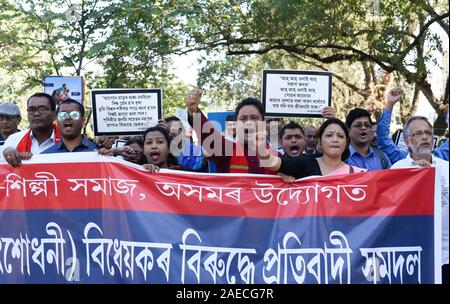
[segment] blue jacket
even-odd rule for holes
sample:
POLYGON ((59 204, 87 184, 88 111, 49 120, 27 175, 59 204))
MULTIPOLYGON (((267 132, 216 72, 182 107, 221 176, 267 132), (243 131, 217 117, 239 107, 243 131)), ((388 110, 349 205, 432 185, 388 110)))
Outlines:
MULTIPOLYGON (((392 111, 384 109, 382 113, 381 117, 378 123, 377 127, 378 147, 385 153, 386 153, 392 163, 395 163, 400 160, 406 158, 408 152, 401 149, 393 142, 389 134, 390 132, 390 126, 392 111)), ((449 155, 448 138, 444 143, 433 151, 433 153, 436 157, 449 161, 449 155)))
POLYGON ((448 161, 449 159, 449 139, 446 139, 446 141, 433 151, 433 154, 437 157, 444 160, 448 161))
POLYGON ((378 148, 382 150, 388 157, 391 163, 395 163, 400 160, 406 158, 408 152, 401 149, 394 143, 390 136, 390 126, 392 111, 384 109, 382 113, 381 117, 378 123, 377 128, 378 148))

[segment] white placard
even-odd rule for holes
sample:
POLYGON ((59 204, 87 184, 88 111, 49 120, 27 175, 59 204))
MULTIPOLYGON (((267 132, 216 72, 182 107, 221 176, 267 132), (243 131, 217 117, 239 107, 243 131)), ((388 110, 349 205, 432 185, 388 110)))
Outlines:
POLYGON ((102 89, 92 91, 92 96, 94 127, 94 133, 96 136, 101 135, 131 135, 140 134, 148 128, 156 125, 162 116, 162 93, 160 89, 102 89))
POLYGON ((285 70, 263 70, 262 99, 267 116, 316 117, 321 117, 321 113, 323 108, 331 105, 332 74, 329 72, 303 71, 285 70))

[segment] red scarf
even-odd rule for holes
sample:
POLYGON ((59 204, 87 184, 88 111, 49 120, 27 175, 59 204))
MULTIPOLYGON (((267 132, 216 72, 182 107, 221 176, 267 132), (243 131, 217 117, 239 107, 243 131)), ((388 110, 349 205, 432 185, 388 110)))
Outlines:
MULTIPOLYGON (((230 161, 230 166, 228 174, 229 173, 249 173, 249 167, 246 155, 244 154, 244 150, 242 146, 238 140, 234 145, 233 148, 233 154, 230 161)), ((267 174, 274 175, 278 173, 265 169, 264 170, 264 174, 267 174)), ((267 146, 267 149, 269 149, 271 154, 278 157, 278 153, 274 151, 267 146)))
MULTIPOLYGON (((32 139, 31 138, 31 131, 32 133, 31 127, 28 131, 18 144, 17 149, 18 152, 31 152, 32 139)), ((61 135, 58 128, 54 123, 53 125, 53 129, 55 133, 55 144, 59 142, 61 138, 61 135)))

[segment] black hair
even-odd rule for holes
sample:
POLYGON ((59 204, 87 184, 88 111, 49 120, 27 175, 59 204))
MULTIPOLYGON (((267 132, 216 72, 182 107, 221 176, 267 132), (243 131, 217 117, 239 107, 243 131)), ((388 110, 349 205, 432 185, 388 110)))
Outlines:
POLYGON ((258 100, 254 98, 245 98, 247 99, 243 99, 236 107, 235 112, 235 118, 237 118, 240 110, 241 110, 242 107, 252 105, 250 106, 255 106, 258 110, 262 117, 263 120, 264 118, 264 112, 265 114, 264 108, 261 102, 258 100))
POLYGON ((166 123, 168 123, 172 121, 181 121, 178 117, 174 116, 169 116, 171 117, 167 117, 165 120, 166 123))
POLYGON ((80 113, 83 118, 85 114, 85 109, 83 105, 79 102, 73 99, 70 99, 70 98, 61 102, 58 106, 58 113, 59 111, 59 110, 63 104, 76 104, 78 106, 79 110, 80 113))
MULTIPOLYGON (((125 146, 129 146, 133 144, 138 144, 143 150, 144 144, 143 140, 140 136, 136 136, 131 138, 126 141, 125 146)), ((143 164, 147 163, 146 157, 144 156, 143 152, 142 152, 139 159, 138 160, 138 164, 142 165, 143 164)))
POLYGON ((350 140, 349 129, 345 123, 339 119, 335 118, 329 118, 323 123, 322 123, 317 132, 316 135, 319 139, 319 142, 325 130, 329 125, 336 124, 340 126, 343 130, 345 134, 346 138, 346 148, 343 153, 341 158, 343 161, 347 159, 348 158, 350 154, 349 149, 350 140))
POLYGON ((233 115, 230 115, 226 116, 226 121, 235 121, 235 116, 233 115))
POLYGON ((346 118, 346 124, 348 128, 350 128, 354 120, 355 120, 361 117, 368 117, 369 119, 369 121, 372 125, 372 122, 370 114, 367 110, 360 108, 353 108, 348 114, 346 118))
POLYGON ((137 144, 142 147, 144 146, 144 143, 142 138, 138 137, 134 137, 126 141, 125 146, 128 146, 132 144, 137 144))
POLYGON ((305 135, 305 133, 302 127, 297 123, 293 121, 290 121, 290 122, 282 127, 281 134, 281 138, 283 137, 286 129, 300 129, 300 130, 304 137, 305 135))
MULTIPOLYGON (((167 162, 167 166, 169 167, 178 165, 177 159, 170 153, 170 149, 171 141, 168 130, 158 125, 149 128, 144 131, 142 136, 143 140, 143 146, 145 146, 145 138, 148 133, 153 132, 161 132, 166 140, 169 151, 167 162)), ((149 163, 148 162, 144 154, 145 163, 149 163)))
POLYGON ((50 107, 51 111, 55 111, 56 109, 56 102, 52 96, 46 93, 44 93, 38 92, 40 93, 36 93, 29 97, 29 99, 27 101, 27 106, 31 98, 36 97, 43 97, 47 98, 50 104, 50 107))

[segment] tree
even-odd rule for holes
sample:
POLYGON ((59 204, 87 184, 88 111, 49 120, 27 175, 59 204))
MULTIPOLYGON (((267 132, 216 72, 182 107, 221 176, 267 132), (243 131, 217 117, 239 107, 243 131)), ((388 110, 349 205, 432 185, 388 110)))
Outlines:
MULTIPOLYGON (((194 50, 206 50, 217 49, 225 51, 227 55, 260 55, 275 52, 283 51, 300 60, 307 61, 314 65, 327 65, 341 62, 349 64, 357 62, 362 64, 367 85, 358 90, 358 85, 347 83, 363 96, 380 93, 374 90, 386 74, 393 73, 398 78, 414 87, 412 105, 417 100, 418 92, 422 92, 438 115, 438 123, 442 119, 448 104, 448 79, 441 97, 433 91, 430 81, 430 67, 437 64, 436 52, 443 53, 443 39, 431 30, 431 26, 439 26, 448 40, 448 1, 404 0, 371 1, 361 0, 308 0, 304 1, 286 0, 267 0, 253 1, 231 0, 229 1, 199 1, 186 12, 186 20, 183 29, 191 39, 178 51, 182 53, 194 50), (369 7, 369 3, 376 3, 375 7, 369 7), (383 72, 377 76, 377 69, 383 72)), ((187 1, 179 5, 185 5, 187 1)))
POLYGON ((167 50, 175 47, 176 39, 172 38, 171 29, 176 23, 175 17, 161 16, 165 8, 158 3, 139 0, 125 1, 114 0, 110 1, 84 0, 75 5, 63 0, 20 0, 12 2, 5 0, 0 0, 0 21, 0 56, 0 66, 4 67, 5 72, 21 80, 21 86, 13 86, 9 83, 4 85, 18 97, 42 86, 44 75, 81 75, 85 77, 89 93, 91 88, 144 88, 149 87, 162 88, 164 92, 164 106, 169 112, 174 110, 174 106, 183 101, 185 85, 175 80, 174 75, 169 72, 171 60, 167 50))

